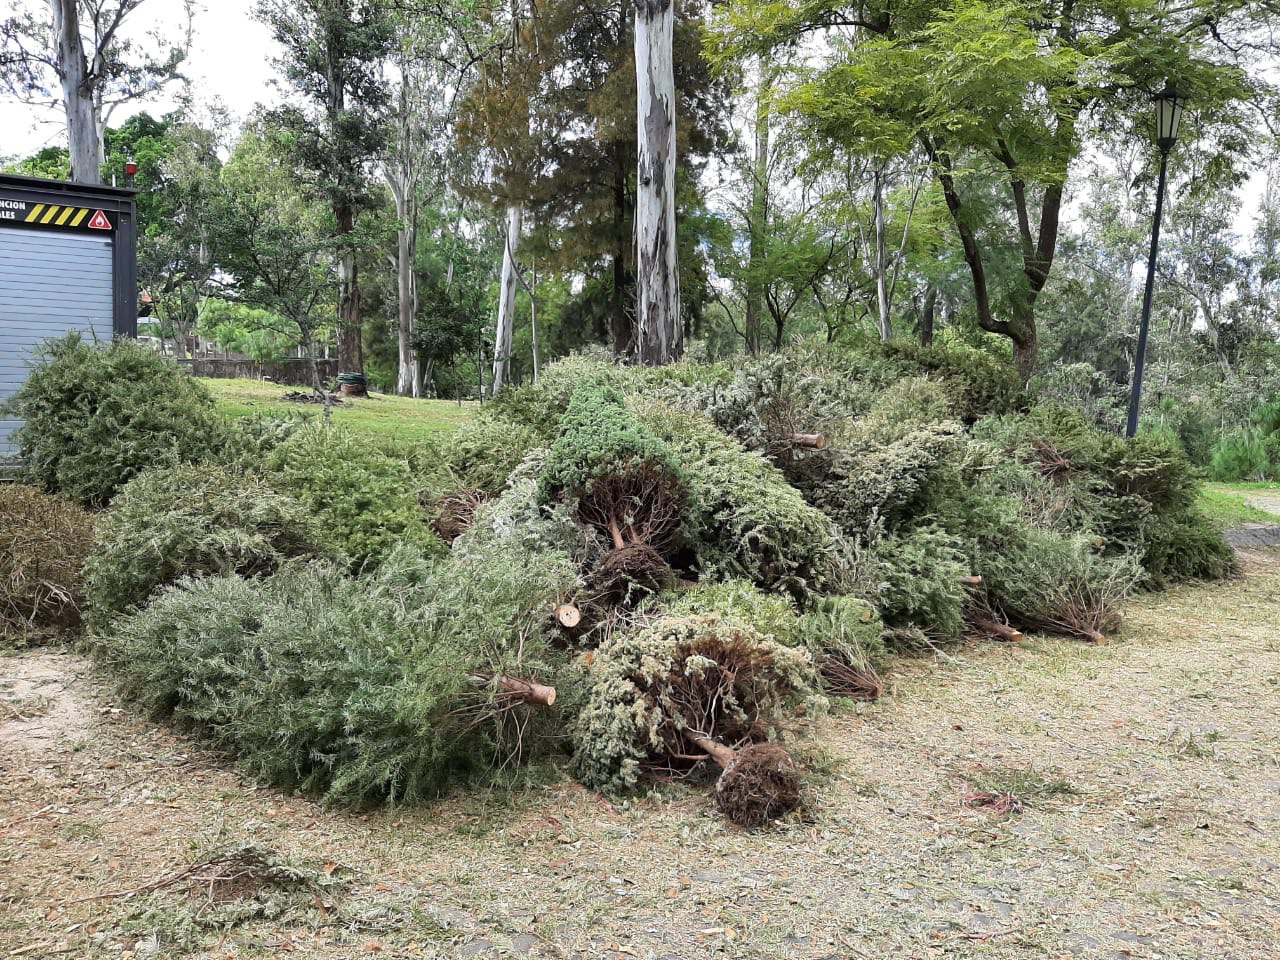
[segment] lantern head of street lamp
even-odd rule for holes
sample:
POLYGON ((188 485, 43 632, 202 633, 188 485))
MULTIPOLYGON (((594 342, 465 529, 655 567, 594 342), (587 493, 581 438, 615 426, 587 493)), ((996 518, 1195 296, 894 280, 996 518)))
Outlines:
POLYGON ((1175 144, 1185 103, 1185 99, 1171 83, 1167 83, 1164 89, 1154 97, 1156 111, 1156 142, 1161 151, 1167 153, 1175 144))

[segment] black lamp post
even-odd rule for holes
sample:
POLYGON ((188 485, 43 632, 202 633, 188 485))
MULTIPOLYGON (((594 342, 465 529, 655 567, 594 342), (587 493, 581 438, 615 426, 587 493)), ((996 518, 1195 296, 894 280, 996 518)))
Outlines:
POLYGON ((1151 311, 1165 188, 1168 155, 1175 143, 1185 102, 1171 83, 1154 98, 1156 110, 1156 142, 1160 152, 1160 166, 1146 282, 1137 349, 1134 368, 1126 434, 1130 438, 1135 437, 1138 427, 1142 382, 1151 311))

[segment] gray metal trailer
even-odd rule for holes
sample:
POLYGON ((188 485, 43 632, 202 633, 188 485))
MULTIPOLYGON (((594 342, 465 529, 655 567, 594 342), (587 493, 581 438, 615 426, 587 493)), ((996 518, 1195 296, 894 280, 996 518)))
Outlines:
MULTIPOLYGON (((54 181, 0 174, 0 404, 12 396, 26 379, 30 361, 44 340, 78 330, 90 339, 108 341, 117 336, 136 336, 137 318, 136 225, 133 190, 54 181)), ((13 459, 17 453, 9 437, 20 423, 0 412, 0 462, 13 459)))

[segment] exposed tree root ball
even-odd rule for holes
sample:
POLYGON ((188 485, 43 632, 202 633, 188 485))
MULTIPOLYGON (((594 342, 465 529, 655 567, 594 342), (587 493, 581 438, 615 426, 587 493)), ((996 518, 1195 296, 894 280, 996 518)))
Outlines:
POLYGON ((720 777, 716 789, 717 804, 727 818, 740 826, 751 828, 760 827, 799 807, 801 780, 799 770, 787 752, 774 742, 746 746, 739 751, 720 777))
POLYGON ((609 606, 631 606, 648 596, 670 588, 673 576, 670 566, 656 549, 644 543, 631 543, 610 552, 603 557, 590 578, 597 602, 609 606))
POLYGON ((878 699, 884 693, 884 682, 871 664, 854 662, 850 657, 840 651, 832 651, 826 653, 820 660, 818 666, 827 692, 833 695, 852 699, 869 701, 878 699))
POLYGON ((438 515, 433 525, 436 533, 447 543, 451 543, 465 532, 472 524, 477 509, 487 498, 484 492, 477 489, 464 488, 443 495, 438 502, 438 515))

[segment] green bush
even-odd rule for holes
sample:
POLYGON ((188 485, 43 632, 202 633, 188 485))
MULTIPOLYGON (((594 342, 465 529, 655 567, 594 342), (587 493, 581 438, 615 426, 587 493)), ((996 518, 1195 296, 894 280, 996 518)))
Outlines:
POLYGON ((969 424, 984 416, 1007 414, 1018 408, 1025 400, 1019 375, 1008 357, 995 355, 986 351, 958 346, 924 346, 900 340, 867 348, 869 352, 901 365, 908 370, 942 379, 949 394, 957 416, 969 424))
POLYGON ((1213 447, 1209 468, 1211 479, 1221 482, 1232 482, 1246 480, 1263 480, 1277 474, 1277 451, 1261 431, 1252 427, 1235 430, 1223 436, 1213 447))
POLYGON ((125 482, 151 466, 202 459, 220 443, 222 428, 208 391, 175 364, 148 348, 126 339, 104 346, 87 343, 76 334, 45 343, 28 377, 10 403, 11 415, 26 421, 14 435, 35 483, 91 506, 104 506, 125 482))
POLYGON ((967 596, 961 579, 972 573, 960 540, 936 527, 926 526, 883 537, 858 550, 845 587, 851 593, 872 603, 887 626, 899 631, 918 631, 935 640, 958 640, 964 632, 964 612, 967 596))
POLYGON ((687 757, 698 749, 687 739, 694 733, 730 744, 765 741, 781 735, 789 717, 805 699, 818 705, 816 677, 808 653, 784 646, 740 622, 712 617, 664 619, 631 632, 617 632, 595 652, 586 673, 587 701, 579 716, 575 736, 575 764, 584 785, 614 794, 634 789, 645 775, 668 775, 690 767, 687 757))
POLYGON ((720 431, 703 415, 677 412, 657 404, 640 409, 640 418, 673 450, 691 484, 694 506, 692 537, 699 580, 744 579, 767 591, 784 591, 801 603, 822 590, 829 577, 835 551, 835 530, 830 520, 804 500, 777 468, 720 431))
POLYGON ((873 402, 874 388, 841 370, 831 366, 822 351, 805 350, 742 360, 732 381, 715 391, 706 404, 706 411, 716 425, 750 449, 778 458, 784 469, 792 451, 787 438, 794 433, 821 433, 829 436, 839 432, 848 420, 865 412, 873 402))
POLYGON ((1088 537, 1070 537, 1045 529, 1027 525, 1015 543, 1006 543, 1002 549, 982 556, 980 569, 986 598, 1005 618, 1022 627, 1047 630, 1097 640, 1119 623, 1122 603, 1132 592, 1144 574, 1135 554, 1127 553, 1112 557, 1102 557, 1088 537))
POLYGON ((377 562, 399 544, 411 545, 428 553, 443 553, 444 545, 427 525, 426 515, 416 495, 410 468, 403 457, 397 457, 375 442, 333 425, 310 422, 273 450, 266 464, 273 476, 271 481, 301 500, 319 519, 324 534, 358 564, 377 562))
POLYGON ((830 453, 826 458, 813 458, 806 474, 795 479, 807 499, 852 536, 862 536, 879 523, 890 529, 926 511, 928 503, 943 488, 959 483, 958 461, 965 449, 966 437, 959 423, 946 421, 918 426, 888 444, 867 438, 830 453))
POLYGON ((0 639, 25 642, 79 626, 83 596, 81 566, 92 542, 92 519, 75 503, 28 486, 0 482, 0 639))
POLYGON ((217 461, 233 469, 248 473, 262 472, 272 452, 296 433, 307 423, 307 419, 300 415, 282 417, 270 417, 256 416, 234 420, 224 428, 221 445, 212 454, 217 461))
POLYGON ((627 374, 625 368, 597 358, 571 354, 551 364, 541 372, 538 382, 503 391, 494 399, 491 409, 496 418, 530 429, 541 441, 550 442, 558 435, 561 419, 565 414, 576 391, 583 388, 622 387, 627 374))
POLYGON ((670 448, 629 411, 621 394, 611 386, 578 389, 561 421, 560 433, 552 446, 542 474, 538 497, 544 505, 563 499, 574 505, 578 518, 611 539, 616 550, 636 543, 666 554, 685 523, 688 506, 688 479, 670 448))
POLYGON ((490 496, 496 496, 504 489, 511 474, 537 444, 537 434, 530 428, 512 422, 494 419, 486 419, 464 426, 446 437, 440 445, 439 453, 442 466, 447 469, 449 480, 447 487, 451 489, 465 488, 479 490, 490 496))
POLYGON ((680 618, 713 615, 725 620, 739 621, 787 646, 795 646, 801 640, 801 621, 793 603, 786 597, 767 594, 745 580, 729 580, 721 582, 699 583, 677 595, 670 603, 667 611, 670 616, 680 618))
POLYGON ((1157 435, 1141 435, 1129 440, 1101 432, 1079 414, 1055 405, 1041 404, 1022 416, 986 420, 975 429, 978 435, 1041 474, 1060 490, 1063 509, 1056 526, 1063 531, 1089 533, 1099 539, 1107 555, 1136 554, 1144 567, 1144 586, 1158 588, 1181 579, 1203 579, 1228 575, 1235 565, 1230 546, 1196 506, 1199 477, 1177 441, 1157 435))
POLYGON ((887 666, 888 658, 884 635, 884 625, 874 606, 865 599, 846 595, 836 595, 821 598, 801 619, 799 626, 802 641, 817 663, 828 657, 836 657, 843 663, 853 666, 865 665, 876 671, 881 671, 887 666))
POLYGON ((156 590, 186 576, 235 573, 247 578, 270 575, 289 559, 330 556, 336 552, 305 505, 268 487, 262 480, 219 465, 180 465, 148 470, 124 486, 97 523, 94 547, 85 565, 86 593, 93 618, 100 620, 141 607, 156 590))
POLYGON ((460 778, 494 779, 496 771, 527 755, 545 713, 510 700, 500 689, 496 677, 507 674, 532 680, 555 670, 541 630, 550 601, 572 582, 574 567, 566 556, 533 557, 508 545, 431 564, 408 548, 393 551, 375 573, 353 578, 323 564, 287 567, 261 582, 226 576, 185 580, 93 642, 97 654, 119 679, 122 693, 158 719, 169 721, 237 757, 252 776, 348 806, 431 799, 460 778))
POLYGON ((600 479, 624 472, 633 465, 648 465, 683 482, 679 464, 669 448, 628 410, 623 395, 613 387, 587 387, 576 391, 559 425, 558 434, 545 465, 539 497, 546 504, 565 494, 579 495, 590 490, 600 479))
POLYGON ((1198 580, 1218 580, 1237 575, 1240 568, 1236 553, 1227 542, 1221 530, 1198 507, 1153 517, 1144 527, 1141 558, 1144 571, 1143 586, 1149 589, 1164 589, 1173 584, 1198 580))
POLYGON ((571 398, 578 390, 611 387, 629 395, 634 394, 679 404, 682 408, 702 408, 711 394, 731 381, 734 373, 726 364, 697 362, 689 360, 657 367, 623 366, 602 355, 573 354, 559 359, 543 368, 537 382, 504 391, 494 399, 491 409, 496 418, 532 429, 541 442, 550 443, 558 434, 561 417, 567 412, 571 398))

